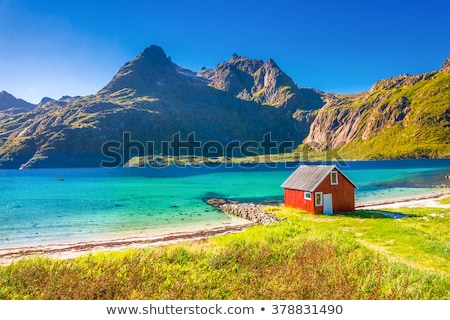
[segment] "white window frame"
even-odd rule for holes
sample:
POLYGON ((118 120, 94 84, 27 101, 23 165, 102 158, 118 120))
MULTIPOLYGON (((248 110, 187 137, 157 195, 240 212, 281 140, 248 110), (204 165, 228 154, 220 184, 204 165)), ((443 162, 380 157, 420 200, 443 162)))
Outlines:
POLYGON ((311 192, 304 192, 304 199, 309 200, 311 200, 312 199, 311 194, 311 192))
POLYGON ((331 171, 330 174, 330 184, 333 185, 338 185, 338 175, 339 175, 337 171, 331 171), (333 181, 333 176, 334 174, 336 178, 336 182, 334 184, 333 181))
POLYGON ((323 206, 323 192, 315 192, 315 205, 316 207, 323 206), (320 202, 318 202, 318 199, 320 199, 320 202))

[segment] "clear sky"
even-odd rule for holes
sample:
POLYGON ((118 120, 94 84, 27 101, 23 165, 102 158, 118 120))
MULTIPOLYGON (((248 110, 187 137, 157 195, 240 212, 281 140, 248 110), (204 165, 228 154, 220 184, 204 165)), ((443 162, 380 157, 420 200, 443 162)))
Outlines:
POLYGON ((266 60, 271 57, 298 85, 338 93, 353 93, 368 90, 375 81, 405 73, 415 74, 438 69, 450 54, 450 1, 383 0, 379 1, 326 0, 306 1, 284 0, 270 1, 238 0, 142 1, 132 0, 120 1, 0 0, 0 91, 4 90, 20 98, 36 103, 44 96, 59 98, 63 95, 84 95, 97 92, 110 80, 123 64, 154 43, 161 46, 174 62, 197 72, 202 66, 212 67, 234 54, 266 60))

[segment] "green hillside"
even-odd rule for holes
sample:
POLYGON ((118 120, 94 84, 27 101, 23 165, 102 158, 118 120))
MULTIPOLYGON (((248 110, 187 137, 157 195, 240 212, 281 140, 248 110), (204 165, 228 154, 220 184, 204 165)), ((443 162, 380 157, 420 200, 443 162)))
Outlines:
POLYGON ((364 93, 353 96, 337 96, 320 111, 311 127, 310 134, 306 140, 308 144, 314 146, 314 142, 323 149, 334 149, 342 158, 355 159, 419 158, 426 157, 450 157, 450 76, 449 67, 447 62, 441 70, 413 76, 403 75, 377 82, 368 93, 364 93), (325 140, 319 132, 330 132, 325 140))

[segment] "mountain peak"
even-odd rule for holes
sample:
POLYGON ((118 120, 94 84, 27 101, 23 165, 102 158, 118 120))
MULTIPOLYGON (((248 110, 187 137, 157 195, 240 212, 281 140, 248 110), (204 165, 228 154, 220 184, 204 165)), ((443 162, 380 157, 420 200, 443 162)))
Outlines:
POLYGON ((0 94, 0 110, 10 110, 16 112, 24 112, 32 110, 36 105, 27 102, 21 99, 17 99, 16 97, 9 93, 5 91, 1 91, 0 94))
POLYGON ((248 74, 251 74, 255 72, 260 68, 262 67, 264 63, 262 60, 256 59, 248 59, 250 58, 244 56, 240 56, 235 53, 230 57, 230 58, 226 64, 233 66, 238 69, 248 74))
POLYGON ((231 62, 238 59, 240 57, 235 53, 233 53, 229 60, 229 62, 231 62))
POLYGON ((250 59, 244 56, 240 56, 235 53, 233 54, 232 55, 228 61, 229 64, 234 64, 238 62, 246 61, 250 61, 250 59))
POLYGON ((49 97, 43 97, 39 103, 39 105, 42 105, 49 102, 54 101, 55 101, 55 100, 49 97))
POLYGON ((150 61, 158 63, 163 62, 170 62, 170 60, 167 56, 162 48, 156 45, 152 45, 148 47, 138 56, 143 58, 146 60, 150 60, 150 61))
POLYGON ((210 81, 209 85, 219 90, 227 92, 237 98, 277 107, 294 107, 300 105, 300 94, 297 86, 278 66, 273 59, 269 59, 265 64, 263 60, 257 59, 251 59, 234 53, 227 62, 222 62, 213 69, 200 71, 198 75, 210 81))
POLYGON ((4 90, 0 92, 0 97, 2 97, 15 98, 14 96, 6 91, 5 92, 4 90))
POLYGON ((279 69, 279 68, 275 61, 271 58, 269 58, 266 63, 267 66, 272 68, 276 68, 279 69))
POLYGON ((176 70, 177 67, 165 53, 163 49, 156 45, 151 45, 136 57, 123 66, 110 82, 110 83, 101 90, 102 93, 111 93, 126 88, 135 90, 141 94, 147 94, 156 90, 158 90, 170 83, 175 85, 180 83, 180 78, 176 70))

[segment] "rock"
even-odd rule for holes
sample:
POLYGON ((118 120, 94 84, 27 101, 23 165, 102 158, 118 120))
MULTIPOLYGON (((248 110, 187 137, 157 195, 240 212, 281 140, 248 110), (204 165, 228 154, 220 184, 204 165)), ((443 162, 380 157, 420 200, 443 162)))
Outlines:
POLYGON ((225 204, 237 204, 237 201, 235 201, 227 199, 214 198, 210 198, 205 200, 206 203, 218 209, 220 209, 221 206, 225 204))
POLYGON ((237 203, 236 201, 225 199, 210 198, 205 201, 207 203, 226 213, 231 214, 256 223, 265 225, 278 222, 281 220, 276 217, 272 215, 265 212, 263 207, 259 205, 252 203, 237 203))
POLYGON ((5 91, 1 91, 0 94, 0 111, 4 112, 8 111, 11 113, 27 112, 34 109, 37 106, 21 99, 18 99, 12 95, 5 91))
POLYGON ((278 107, 295 107, 295 109, 310 110, 319 108, 324 104, 321 98, 322 94, 314 90, 300 89, 290 77, 282 71, 272 58, 265 62, 258 59, 250 59, 246 57, 233 54, 227 62, 222 62, 212 69, 203 69, 197 73, 197 76, 206 79, 211 87, 224 91, 240 99, 278 107))
MULTIPOLYGON (((450 131, 442 124, 448 120, 449 114, 447 110, 431 107, 429 117, 423 116, 422 107, 422 101, 429 99, 429 105, 435 105, 430 101, 447 101, 449 87, 442 84, 448 77, 445 73, 450 72, 450 59, 447 59, 442 69, 416 75, 403 74, 396 77, 381 80, 374 84, 370 91, 352 95, 338 95, 329 93, 324 95, 325 106, 320 109, 311 123, 309 132, 303 143, 318 151, 323 151, 337 149, 351 142, 353 151, 364 150, 368 157, 373 159, 400 158, 409 158, 436 157, 436 147, 417 147, 416 144, 426 135, 429 128, 436 129, 437 135, 434 139, 443 147, 450 131), (379 143, 382 139, 378 138, 384 131, 396 136, 404 135, 403 139, 393 139, 381 147, 375 149, 371 147, 372 141, 379 143), (401 148, 409 151, 400 152, 401 148), (422 91, 423 87, 430 88, 422 91), (407 140, 409 145, 404 147, 407 140), (365 149, 359 149, 361 145, 365 149), (400 90, 403 95, 399 95, 400 90)), ((353 152, 349 148, 347 152, 353 152)))
POLYGON ((389 98, 389 94, 379 95, 379 99, 372 102, 368 110, 366 104, 360 108, 335 108, 349 102, 347 100, 329 96, 326 105, 318 112, 317 116, 311 124, 309 134, 304 142, 313 148, 320 151, 338 148, 352 141, 360 135, 362 140, 367 140, 376 136, 385 129, 393 126, 404 119, 411 110, 410 105, 411 103, 405 96, 386 104, 385 100, 389 98))
POLYGON ((448 57, 444 63, 441 69, 443 71, 449 72, 450 70, 450 57, 448 57))

